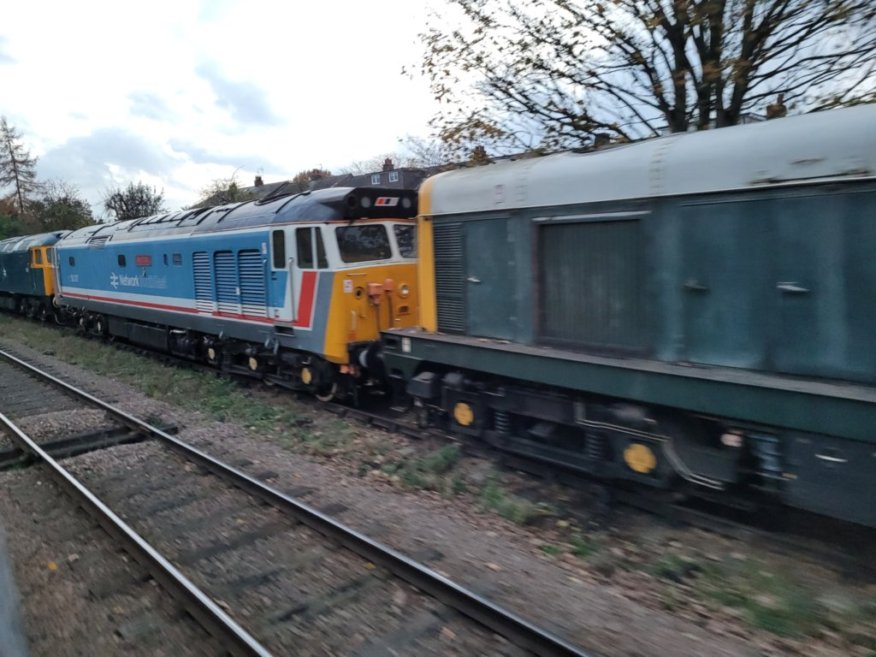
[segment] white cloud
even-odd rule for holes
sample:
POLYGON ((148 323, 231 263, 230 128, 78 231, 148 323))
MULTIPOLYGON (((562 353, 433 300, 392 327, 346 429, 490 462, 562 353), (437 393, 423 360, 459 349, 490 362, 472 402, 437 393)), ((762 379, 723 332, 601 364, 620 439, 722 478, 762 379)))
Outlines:
POLYGON ((248 81, 234 81, 223 76, 218 65, 213 62, 198 65, 196 73, 209 83, 216 97, 215 103, 217 107, 227 110, 233 119, 238 123, 249 126, 258 125, 273 126, 285 123, 273 112, 266 100, 267 94, 256 85, 248 81))
POLYGON ((0 36, 0 65, 7 64, 11 64, 15 62, 14 58, 13 58, 4 51, 6 46, 6 39, 2 36, 0 36))
POLYGON ((77 185, 100 212, 97 202, 108 186, 139 179, 164 189, 171 207, 191 203, 203 186, 238 169, 241 182, 248 182, 257 171, 270 181, 316 166, 335 168, 397 148, 397 140, 407 134, 424 135, 433 106, 425 82, 402 77, 401 68, 417 63, 420 50, 415 38, 424 23, 425 7, 409 0, 324 0, 318 3, 218 1, 195 2, 158 0, 144 5, 99 0, 74 3, 16 3, 5 10, 0 33, 0 87, 5 90, 0 112, 24 133, 26 143, 41 160, 39 172, 42 177, 61 177, 77 185))

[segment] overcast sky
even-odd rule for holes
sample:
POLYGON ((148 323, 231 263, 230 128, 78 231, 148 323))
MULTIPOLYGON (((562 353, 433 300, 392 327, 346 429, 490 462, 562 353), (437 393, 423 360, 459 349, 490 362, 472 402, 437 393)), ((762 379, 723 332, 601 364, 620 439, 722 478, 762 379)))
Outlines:
POLYGON ((402 66, 415 69, 422 49, 416 41, 425 17, 424 1, 416 0, 323 0, 311 1, 156 0, 146 3, 82 0, 75 2, 33 0, 5 4, 0 29, 0 113, 23 133, 24 142, 39 159, 38 174, 41 179, 59 178, 77 185, 98 216, 104 215, 99 201, 108 187, 140 180, 163 189, 170 209, 193 203, 202 187, 237 170, 240 184, 251 184, 256 172, 268 182, 289 178, 301 170, 319 166, 331 170, 399 148, 398 139, 407 135, 428 136, 427 122, 435 108, 425 81, 402 76, 402 66))

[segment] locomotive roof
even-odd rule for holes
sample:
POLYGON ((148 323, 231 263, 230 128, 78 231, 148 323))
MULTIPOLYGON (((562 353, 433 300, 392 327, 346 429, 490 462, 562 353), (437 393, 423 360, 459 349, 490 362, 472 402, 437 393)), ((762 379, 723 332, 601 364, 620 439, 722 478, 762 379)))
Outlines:
POLYGON ((9 253, 26 251, 30 248, 44 246, 50 246, 54 244, 70 231, 55 231, 35 235, 21 236, 10 238, 0 241, 0 253, 9 253))
POLYGON ((337 220, 354 220, 360 218, 402 218, 416 216, 416 191, 401 189, 338 187, 279 196, 275 198, 173 212, 137 219, 86 227, 73 232, 64 239, 64 246, 86 242, 127 241, 162 235, 191 235, 294 222, 321 222, 337 220))
POLYGON ((595 152, 560 154, 446 172, 427 180, 422 189, 428 198, 422 213, 437 215, 502 210, 512 208, 554 206, 651 197, 687 195, 847 178, 876 176, 876 105, 871 104, 700 132, 672 135, 595 152))

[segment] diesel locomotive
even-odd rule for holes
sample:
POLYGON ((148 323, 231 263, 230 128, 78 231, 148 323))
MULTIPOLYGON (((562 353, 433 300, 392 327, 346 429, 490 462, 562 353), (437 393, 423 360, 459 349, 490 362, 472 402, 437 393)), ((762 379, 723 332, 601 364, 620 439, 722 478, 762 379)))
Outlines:
POLYGON ((70 233, 54 245, 57 293, 55 301, 64 317, 95 336, 110 336, 263 379, 281 386, 310 392, 324 399, 356 391, 356 382, 376 375, 364 367, 382 329, 414 325, 416 320, 415 257, 414 244, 416 193, 410 190, 371 188, 330 188, 248 202, 175 212, 126 221, 89 226, 70 233))
POLYGON ((46 319, 54 313, 53 300, 56 291, 53 261, 53 246, 69 231, 58 231, 29 236, 11 238, 0 241, 0 308, 23 314, 33 318, 46 319))
POLYGON ((509 452, 605 480, 751 504, 776 502, 876 527, 876 257, 876 106, 870 105, 658 139, 585 153, 565 153, 446 172, 428 179, 419 189, 335 188, 182 212, 0 242, 0 306, 38 317, 53 315, 96 335, 116 337, 327 398, 359 392, 363 382, 378 382, 412 402, 421 425, 438 425, 509 452))
POLYGON ((420 326, 383 331, 383 359, 393 385, 413 398, 422 424, 440 424, 510 452, 606 479, 748 503, 757 509, 765 499, 876 527, 876 121, 876 106, 869 105, 696 133, 676 135, 587 153, 566 153, 447 172, 426 180, 420 190, 419 247, 420 326))

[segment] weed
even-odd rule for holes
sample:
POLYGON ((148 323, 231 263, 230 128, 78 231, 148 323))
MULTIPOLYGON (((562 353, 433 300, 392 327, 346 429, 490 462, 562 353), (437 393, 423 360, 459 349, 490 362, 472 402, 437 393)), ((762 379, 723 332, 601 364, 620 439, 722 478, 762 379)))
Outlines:
POLYGON ((822 615, 813 592, 807 590, 784 573, 767 571, 752 559, 741 565, 723 563, 704 570, 697 587, 701 594, 718 602, 723 605, 740 609, 750 623, 758 627, 782 636, 801 636, 812 633, 820 621, 822 615))
POLYGON ((396 474, 402 466, 402 464, 394 462, 390 462, 383 465, 381 469, 385 474, 390 475, 396 474))
POLYGON ((67 333, 21 321, 4 318, 4 333, 19 342, 37 350, 51 349, 57 358, 126 383, 153 398, 169 402, 184 409, 199 411, 218 421, 233 420, 256 431, 271 434, 279 427, 294 426, 298 416, 292 411, 255 399, 232 382, 208 373, 168 366, 134 354, 121 351, 115 347, 67 333))
POLYGON ((546 544, 541 546, 542 551, 546 554, 550 556, 556 556, 560 555, 563 551, 560 546, 550 544, 546 544))
POLYGON ((504 518, 521 525, 530 524, 534 519, 550 514, 547 510, 527 500, 508 493, 499 481, 491 479, 482 490, 480 498, 482 506, 494 511, 504 518))
POLYGON ((308 453, 323 456, 334 456, 347 451, 354 436, 352 430, 347 427, 338 426, 337 421, 326 427, 315 428, 311 430, 301 431, 300 436, 301 441, 308 453))
POLYGON ((458 445, 454 444, 438 449, 419 459, 415 462, 414 467, 417 471, 434 474, 444 474, 453 468, 459 460, 461 452, 458 445))
POLYGON ((664 609, 670 612, 674 612, 682 606, 683 600, 676 588, 669 588, 660 596, 660 601, 664 609))
POLYGON ((431 478, 427 478, 417 470, 405 468, 401 472, 400 477, 405 486, 410 488, 425 489, 432 489, 436 482, 431 478))
POLYGON ((702 566, 694 559, 673 553, 668 553, 659 559, 653 568, 653 573, 660 578, 680 582, 702 570, 702 566))
POLYGON ((387 464, 383 467, 383 471, 389 474, 397 474, 404 485, 409 488, 416 489, 434 490, 446 495, 455 495, 463 491, 465 487, 460 478, 456 476, 452 477, 448 476, 460 459, 461 451, 457 445, 448 445, 416 459, 412 462, 400 462, 387 464))
POLYGON ((572 535, 570 541, 572 554, 579 558, 586 558, 594 554, 599 549, 597 544, 578 533, 572 535))

